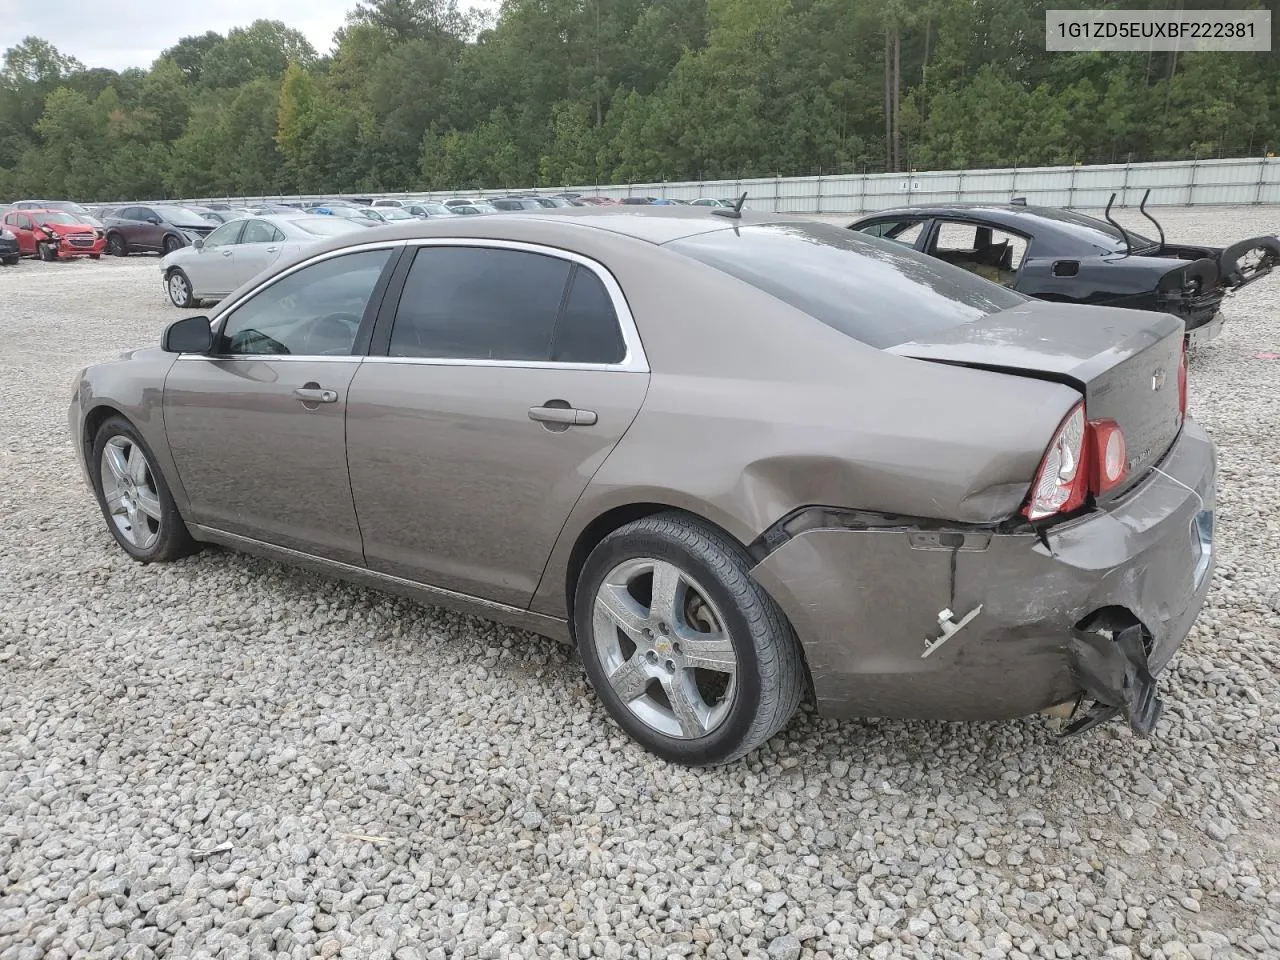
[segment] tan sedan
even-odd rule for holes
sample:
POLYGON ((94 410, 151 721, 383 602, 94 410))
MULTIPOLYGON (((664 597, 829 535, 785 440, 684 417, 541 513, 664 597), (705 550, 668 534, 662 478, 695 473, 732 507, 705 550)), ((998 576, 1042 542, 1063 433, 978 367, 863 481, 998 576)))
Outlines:
POLYGON ((176 320, 159 345, 83 371, 70 406, 71 434, 112 536, 141 562, 169 560, 211 541, 554 635, 575 637, 588 675, 613 719, 646 747, 678 763, 718 763, 746 754, 784 727, 808 688, 821 712, 834 716, 1009 718, 1067 704, 1076 731, 1119 714, 1144 734, 1160 714, 1155 677, 1185 636, 1201 605, 1212 570, 1213 446, 1186 414, 1182 323, 1169 315, 1036 302, 894 243, 807 221, 712 209, 616 207, 414 222, 336 238, 269 269, 226 298, 213 316, 176 320))

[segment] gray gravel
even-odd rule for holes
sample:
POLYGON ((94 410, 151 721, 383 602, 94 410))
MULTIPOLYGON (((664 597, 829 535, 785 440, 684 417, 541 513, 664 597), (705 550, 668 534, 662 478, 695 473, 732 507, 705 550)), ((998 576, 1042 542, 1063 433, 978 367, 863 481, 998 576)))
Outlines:
MULTIPOLYGON (((75 470, 64 431, 69 377, 83 364, 152 341, 175 312, 162 298, 155 257, 96 263, 36 264, 0 271, 0 760, 0 960, 207 958, 683 957, 1202 958, 1280 955, 1280 683, 1280 439, 1280 361, 1253 358, 1280 349, 1280 280, 1265 281, 1232 302, 1226 333, 1192 364, 1193 408, 1221 445, 1220 565, 1207 608, 1165 680, 1167 710, 1156 740, 1140 742, 1116 724, 1060 746, 1037 720, 982 725, 823 721, 806 712, 758 755, 726 768, 691 772, 643 754, 606 721, 570 651, 529 635, 212 549, 181 564, 141 567, 115 547, 75 470)), ((1195 209, 1162 214, 1171 237, 1217 242, 1278 228, 1276 211, 1195 209)))

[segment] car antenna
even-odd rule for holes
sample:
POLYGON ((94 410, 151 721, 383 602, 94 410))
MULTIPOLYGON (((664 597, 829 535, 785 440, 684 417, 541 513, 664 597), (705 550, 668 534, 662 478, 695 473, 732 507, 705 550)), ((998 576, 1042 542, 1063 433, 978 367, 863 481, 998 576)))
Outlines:
POLYGON ((1147 188, 1144 194, 1139 208, 1141 213, 1155 226, 1158 232, 1160 240, 1160 248, 1163 249, 1165 242, 1165 235, 1161 225, 1151 214, 1147 213, 1145 206, 1150 193, 1151 189, 1147 188))
POLYGON ((1010 201, 1011 205, 1026 206, 1027 204, 1026 196, 1013 196, 1010 201))
POLYGON ((1124 256, 1129 256, 1131 251, 1131 242, 1128 234, 1120 223, 1111 216, 1111 209, 1117 194, 1113 192, 1110 197, 1104 215, 1105 219, 1119 230, 1125 242, 1125 249, 1124 256))
POLYGON ((747 198, 747 193, 745 190, 740 196, 734 206, 730 208, 717 207, 712 209, 711 214, 737 220, 741 218, 741 212, 747 198))

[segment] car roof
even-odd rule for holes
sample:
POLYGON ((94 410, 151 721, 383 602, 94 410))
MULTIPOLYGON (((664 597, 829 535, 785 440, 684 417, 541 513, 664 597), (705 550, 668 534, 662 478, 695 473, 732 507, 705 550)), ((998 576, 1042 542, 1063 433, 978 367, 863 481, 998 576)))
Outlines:
POLYGON ((321 249, 335 249, 382 239, 393 240, 441 237, 460 237, 497 240, 512 239, 555 246, 559 242, 589 242, 590 232, 599 231, 627 237, 657 245, 695 235, 756 224, 796 222, 813 223, 805 218, 782 214, 742 213, 740 220, 716 216, 706 209, 676 205, 667 207, 562 207, 523 212, 497 213, 485 216, 403 221, 378 226, 360 235, 345 235, 325 243, 321 249))

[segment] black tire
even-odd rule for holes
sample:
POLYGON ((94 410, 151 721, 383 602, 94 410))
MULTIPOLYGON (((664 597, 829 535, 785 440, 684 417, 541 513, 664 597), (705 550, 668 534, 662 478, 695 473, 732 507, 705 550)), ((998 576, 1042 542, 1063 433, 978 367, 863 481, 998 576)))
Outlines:
POLYGON ((691 515, 667 511, 629 523, 605 537, 586 559, 574 595, 574 631, 588 678, 613 719, 642 746, 668 761, 696 766, 726 763, 748 754, 779 732, 797 711, 807 680, 800 646, 785 615, 769 595, 748 575, 752 560, 742 546, 718 528, 691 515), (630 709, 610 683, 595 640, 594 611, 598 591, 611 572, 639 557, 674 564, 698 591, 718 609, 722 629, 729 637, 737 663, 732 701, 720 723, 703 736, 670 736, 646 722, 630 709))
POLYGON ((4 258, 3 263, 8 266, 17 266, 20 261, 20 256, 13 256, 4 258))
POLYGON ((51 262, 58 259, 58 254, 56 249, 45 243, 39 243, 37 248, 39 259, 46 262, 51 262))
POLYGON ((181 517, 152 451, 131 423, 121 415, 109 417, 100 427, 93 440, 88 467, 94 490, 109 531, 123 550, 137 561, 144 563, 171 561, 195 552, 199 546, 191 537, 181 517), (103 452, 116 437, 135 447, 145 456, 145 482, 154 493, 159 504, 159 517, 154 541, 141 547, 131 542, 114 519, 104 491, 103 452))
POLYGON ((166 276, 166 291, 172 303, 177 307, 187 309, 198 306, 199 302, 193 296, 191 283, 188 276, 181 268, 172 268, 166 276), (181 283, 175 283, 175 278, 180 278, 181 283))
POLYGON ((107 252, 113 256, 120 257, 128 256, 129 252, 129 246, 123 235, 118 233, 110 233, 107 237, 107 252))
POLYGON ((162 251, 164 255, 170 254, 181 248, 184 244, 177 238, 171 235, 165 237, 162 246, 162 251))
POLYGON ((89 254, 89 258, 92 260, 99 260, 102 254, 89 254))

